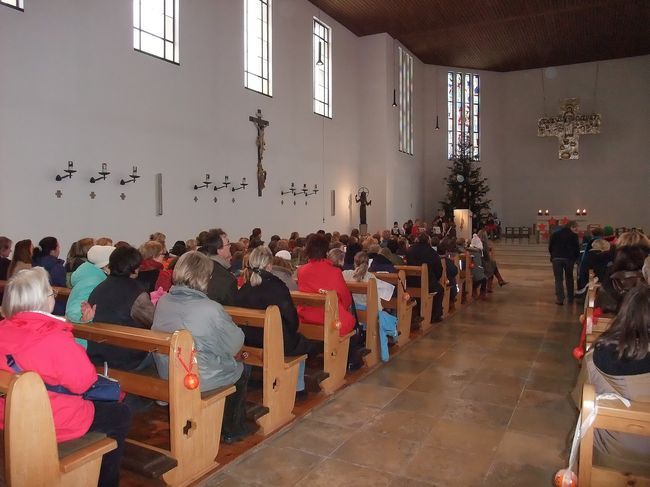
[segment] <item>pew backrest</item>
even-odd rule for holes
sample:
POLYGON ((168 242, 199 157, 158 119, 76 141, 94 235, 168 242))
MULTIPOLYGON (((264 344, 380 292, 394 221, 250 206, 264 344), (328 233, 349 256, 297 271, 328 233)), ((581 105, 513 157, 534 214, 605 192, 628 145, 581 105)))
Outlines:
POLYGON ((352 294, 361 294, 366 296, 366 310, 361 310, 357 308, 357 316, 360 322, 366 324, 366 348, 371 351, 363 357, 367 367, 372 367, 378 364, 380 360, 379 335, 380 331, 378 318, 379 308, 377 285, 376 279, 372 278, 365 282, 351 281, 346 281, 346 285, 352 294))

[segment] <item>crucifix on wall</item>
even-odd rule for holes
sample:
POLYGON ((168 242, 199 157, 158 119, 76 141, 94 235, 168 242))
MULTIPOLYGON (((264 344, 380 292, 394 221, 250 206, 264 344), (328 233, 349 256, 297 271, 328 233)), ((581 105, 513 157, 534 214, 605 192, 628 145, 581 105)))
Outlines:
POLYGON ((559 116, 551 117, 543 117, 538 120, 538 136, 556 136, 558 139, 559 146, 558 159, 579 159, 579 135, 592 134, 600 133, 601 118, 600 114, 594 113, 587 115, 577 115, 576 113, 579 109, 579 99, 575 98, 565 99, 561 106, 561 112, 559 116))
POLYGON ((271 123, 263 119, 261 109, 257 109, 256 116, 250 116, 249 119, 256 127, 257 131, 256 143, 258 156, 257 169, 258 192, 258 196, 262 197, 262 191, 265 187, 266 176, 267 174, 262 165, 263 155, 265 148, 265 128, 271 123))

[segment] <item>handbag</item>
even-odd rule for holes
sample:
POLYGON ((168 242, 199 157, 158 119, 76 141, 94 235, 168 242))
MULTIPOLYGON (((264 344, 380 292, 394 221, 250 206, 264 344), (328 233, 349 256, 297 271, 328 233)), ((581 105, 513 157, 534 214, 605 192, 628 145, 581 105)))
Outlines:
MULTIPOLYGON (((118 380, 108 377, 107 365, 105 363, 105 371, 104 375, 98 374, 96 382, 91 385, 89 389, 82 394, 76 394, 61 385, 51 385, 44 382, 45 388, 49 391, 69 395, 80 396, 87 400, 94 401, 106 401, 104 402, 119 401, 121 393, 120 385, 118 380)), ((7 365, 15 372, 19 373, 24 371, 15 361, 12 355, 6 355, 7 365)))

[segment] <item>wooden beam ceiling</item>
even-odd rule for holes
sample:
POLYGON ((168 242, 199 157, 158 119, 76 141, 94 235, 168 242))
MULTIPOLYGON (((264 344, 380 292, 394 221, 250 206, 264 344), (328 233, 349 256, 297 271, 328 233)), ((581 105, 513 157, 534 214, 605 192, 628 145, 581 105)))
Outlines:
POLYGON ((309 0, 317 7, 360 36, 385 32, 397 39, 425 63, 497 71, 510 71, 650 54, 650 0, 309 0))

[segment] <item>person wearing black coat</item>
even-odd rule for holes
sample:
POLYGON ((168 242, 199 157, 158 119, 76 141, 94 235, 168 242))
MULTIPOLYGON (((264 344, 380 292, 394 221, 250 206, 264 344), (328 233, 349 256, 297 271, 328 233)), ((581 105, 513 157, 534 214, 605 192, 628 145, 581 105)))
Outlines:
MULTIPOLYGON (((280 279, 271 273, 273 256, 267 246, 255 248, 249 257, 250 278, 236 293, 234 299, 234 305, 242 307, 257 309, 265 309, 272 304, 278 306, 281 315, 285 356, 312 355, 318 352, 317 344, 307 339, 298 332, 299 322, 298 314, 286 284, 280 279)), ((245 337, 245 345, 256 347, 263 347, 263 328, 242 326, 245 337)), ((301 362, 297 388, 298 393, 305 390, 304 377, 304 362, 301 362)))
POLYGON ((394 265, 390 260, 380 253, 379 245, 371 245, 368 252, 368 256, 372 261, 372 262, 369 268, 369 272, 379 272, 396 273, 397 271, 394 265))
POLYGON ((229 269, 231 260, 230 243, 228 236, 222 229, 211 229, 206 233, 203 246, 198 250, 210 257, 213 262, 213 270, 206 293, 208 297, 224 306, 229 305, 233 305, 235 294, 237 290, 237 283, 236 279, 229 269))
POLYGON ((564 284, 566 285, 566 296, 570 304, 574 299, 574 282, 573 271, 575 263, 580 255, 580 247, 577 232, 577 225, 575 221, 570 221, 562 228, 553 233, 549 240, 549 251, 554 273, 555 283, 556 303, 563 306, 565 297, 564 284))
MULTIPOLYGON (((437 322, 442 321, 444 288, 440 284, 440 279, 442 275, 442 265, 440 257, 436 250, 431 247, 429 237, 426 233, 419 233, 417 240, 408 250, 406 255, 407 265, 412 266, 419 266, 423 264, 427 264, 428 271, 429 293, 436 292, 433 302, 432 317, 432 322, 437 322)), ((406 279, 409 286, 419 287, 420 280, 416 277, 411 277, 406 279)))

